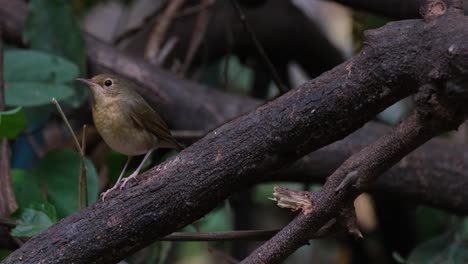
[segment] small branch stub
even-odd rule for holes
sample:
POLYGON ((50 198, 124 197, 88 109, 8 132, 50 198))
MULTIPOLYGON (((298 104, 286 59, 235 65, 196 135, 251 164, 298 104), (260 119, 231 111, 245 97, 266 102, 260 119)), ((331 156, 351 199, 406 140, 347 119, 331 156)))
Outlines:
POLYGON ((347 232, 356 239, 363 239, 363 236, 358 227, 357 220, 357 219, 354 206, 351 204, 350 206, 346 207, 343 208, 339 213, 339 220, 340 224, 344 227, 347 232))
POLYGON ((285 187, 275 186, 273 194, 274 198, 269 198, 275 201, 277 201, 277 205, 282 208, 289 208, 293 211, 297 211, 298 209, 302 209, 305 215, 309 214, 312 210, 313 203, 312 202, 312 196, 310 192, 302 191, 291 190, 285 187))
POLYGON ((447 6, 445 2, 441 0, 428 0, 426 4, 422 6, 420 12, 423 17, 425 21, 430 21, 444 14, 445 14, 446 10, 447 10, 447 6))

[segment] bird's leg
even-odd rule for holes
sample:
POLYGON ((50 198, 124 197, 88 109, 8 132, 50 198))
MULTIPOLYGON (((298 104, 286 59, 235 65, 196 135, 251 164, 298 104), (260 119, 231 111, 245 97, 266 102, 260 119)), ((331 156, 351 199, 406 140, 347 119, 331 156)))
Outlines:
POLYGON ((127 161, 124 166, 119 177, 117 181, 114 185, 113 187, 102 193, 101 194, 100 196, 102 200, 103 202, 105 198, 109 192, 115 189, 116 189, 122 178, 126 170, 126 169, 132 158, 131 156, 128 156, 127 161))
POLYGON ((144 164, 151 154, 156 148, 153 148, 148 151, 140 164, 136 170, 128 177, 122 180, 122 183, 120 189, 123 189, 129 180, 134 179, 136 180, 136 175, 137 177, 139 173, 144 164))

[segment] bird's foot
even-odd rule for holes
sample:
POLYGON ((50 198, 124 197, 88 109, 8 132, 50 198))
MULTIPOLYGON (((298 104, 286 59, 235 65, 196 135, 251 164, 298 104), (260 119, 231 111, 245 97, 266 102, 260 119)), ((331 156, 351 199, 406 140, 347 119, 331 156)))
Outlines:
POLYGON ((102 201, 104 201, 107 195, 112 191, 116 189, 117 189, 118 185, 117 187, 117 184, 113 186, 113 187, 102 193, 101 193, 100 197, 102 201))
POLYGON ((137 180, 136 178, 138 175, 138 173, 134 173, 136 172, 133 173, 129 176, 128 177, 123 179, 120 187, 121 190, 125 188, 126 184, 131 180, 132 180, 132 179, 136 181, 137 180))

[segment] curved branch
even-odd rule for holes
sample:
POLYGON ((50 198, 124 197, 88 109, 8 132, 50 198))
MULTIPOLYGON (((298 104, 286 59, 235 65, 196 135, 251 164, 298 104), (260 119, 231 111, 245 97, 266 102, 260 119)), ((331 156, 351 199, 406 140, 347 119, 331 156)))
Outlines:
POLYGON ((468 37, 467 18, 460 16, 448 16, 439 20, 429 28, 423 21, 415 20, 392 23, 367 35, 367 44, 359 55, 297 88, 243 116, 236 119, 211 132, 175 157, 141 175, 138 183, 130 186, 124 191, 113 192, 107 201, 98 203, 66 218, 26 243, 6 259, 3 263, 28 262, 99 263, 115 262, 147 245, 159 237, 166 235, 196 220, 211 210, 221 201, 262 175, 287 165, 305 154, 346 136, 391 104, 415 91, 412 87, 437 79, 432 72, 436 67, 438 76, 459 76, 467 60, 468 48, 465 44, 468 37))
MULTIPOLYGON (((104 68, 118 73, 139 83, 138 90, 172 122, 172 126, 181 129, 200 127, 204 130, 208 130, 230 119, 254 108, 261 103, 260 101, 234 95, 225 94, 193 82, 178 79, 173 75, 140 60, 127 57, 115 49, 87 35, 89 52, 88 57, 93 68, 104 68), (164 94, 170 97, 170 101, 162 100, 160 94, 164 94), (205 105, 210 111, 205 111, 199 105, 205 105)), ((463 157, 467 155, 465 146, 449 145, 445 141, 437 139, 428 144, 407 157, 402 165, 394 168, 384 175, 376 185, 377 190, 393 195, 399 196, 454 212, 464 214, 468 214, 468 193, 463 191, 468 185, 465 172, 468 171, 468 162, 463 157), (451 193, 458 193, 463 196, 454 197, 451 193), (418 177, 409 177, 413 175, 418 175, 418 177), (460 183, 455 185, 450 183, 460 183)), ((290 167, 276 172, 268 176, 265 180, 294 180, 308 182, 322 182, 329 175, 349 156, 384 134, 386 130, 383 126, 370 123, 361 130, 351 135, 344 140, 324 148, 305 157, 290 167)), ((21 41, 21 34, 26 14, 26 5, 21 1, 0 0, 0 22, 4 27, 5 33, 9 40, 17 43, 21 41)))
MULTIPOLYGON (((360 126, 390 104, 415 91, 407 88, 431 81, 435 77, 430 77, 435 67, 439 76, 458 76, 460 67, 446 67, 456 59, 460 64, 467 60, 465 43, 468 38, 468 29, 462 27, 465 23, 449 20, 444 23, 437 23, 428 28, 422 21, 409 21, 391 24, 368 35, 368 44, 358 56, 283 96, 209 133, 206 137, 182 152, 175 158, 150 170, 139 178, 140 182, 124 191, 111 193, 111 199, 103 203, 98 203, 65 219, 42 234, 32 239, 6 259, 5 264, 19 261, 36 263, 41 261, 73 263, 108 263, 122 258, 148 244, 152 241, 184 226, 207 213, 231 193, 256 180, 270 171, 287 165, 299 157, 343 137, 360 126), (460 56, 452 54, 447 57, 447 50, 459 52, 460 56), (432 49, 425 49, 429 42, 432 49), (385 35, 384 42, 378 40, 385 35)), ((135 70, 135 74, 140 77, 139 72, 135 70)))
MULTIPOLYGON (((441 78, 438 74, 430 73, 433 79, 420 88, 416 98, 418 107, 415 113, 393 129, 388 134, 349 158, 328 178, 322 190, 315 194, 308 193, 302 194, 312 198, 308 201, 311 206, 305 209, 291 222, 276 235, 248 256, 242 263, 279 263, 309 240, 328 220, 342 215, 343 210, 347 212, 345 218, 340 221, 345 222, 349 229, 348 232, 361 235, 356 227, 353 203, 354 199, 365 190, 384 172, 416 148, 438 134, 455 129, 464 121, 468 114, 468 108, 464 102, 468 91, 468 81, 462 77, 468 70, 466 61, 457 64, 456 60, 448 62, 459 69, 460 76, 445 77, 441 78), (451 95, 453 83, 462 80, 456 87, 456 96, 451 95)), ((456 22, 466 23, 468 20, 459 9, 445 9, 445 5, 434 4, 437 0, 433 2, 428 1, 428 7, 425 11, 424 18, 434 28, 441 25, 447 27, 456 22)), ((462 53, 456 52, 452 55, 466 57, 468 46, 464 45, 462 53)), ((452 49, 448 49, 449 57, 460 44, 457 40, 452 49)))
MULTIPOLYGON (((349 204, 381 174, 413 150, 431 138, 443 132, 456 128, 465 118, 468 108, 461 111, 453 111, 451 118, 445 119, 447 116, 428 117, 423 114, 417 113, 412 116, 396 127, 388 134, 349 158, 329 177, 322 190, 315 195, 309 194, 312 199, 313 206, 299 214, 295 219, 270 240, 256 250, 241 263, 279 263, 301 246, 306 244, 321 227, 329 220, 339 215, 341 210, 349 208, 349 204)), ((356 232, 355 226, 349 226, 355 230, 349 230, 356 232)), ((354 208, 353 213, 350 217, 354 217, 354 208)))

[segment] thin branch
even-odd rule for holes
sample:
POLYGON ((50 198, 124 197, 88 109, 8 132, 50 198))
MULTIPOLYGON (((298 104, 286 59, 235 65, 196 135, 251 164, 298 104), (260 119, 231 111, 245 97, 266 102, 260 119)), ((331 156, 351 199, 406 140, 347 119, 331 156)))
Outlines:
POLYGON ((172 51, 175 47, 178 42, 178 38, 174 36, 172 36, 167 40, 161 49, 157 57, 157 61, 156 61, 155 65, 163 65, 165 61, 168 56, 172 51))
MULTIPOLYGON (((84 181, 86 181, 87 169, 85 163, 84 150, 84 146, 83 148, 81 147, 77 137, 72 128, 59 103, 58 102, 55 98, 54 99, 53 97, 52 102, 56 107, 65 124, 73 138, 75 145, 80 155, 80 166, 79 187, 79 195, 80 193, 79 202, 79 208, 82 208, 82 198, 81 196, 82 192, 88 192, 82 188, 86 186, 85 185, 84 181)), ((86 194, 85 200, 85 204, 89 203, 88 202, 87 199, 87 195, 86 194)))
POLYGON ((256 250, 252 254, 242 261, 242 263, 280 263, 298 248, 306 244, 313 234, 323 226, 327 220, 340 215, 340 223, 346 227, 349 233, 357 237, 363 237, 356 227, 354 209, 351 204, 359 194, 368 189, 371 185, 382 173, 423 143, 443 132, 452 130, 462 123, 468 112, 468 107, 461 107, 460 98, 451 102, 444 102, 447 98, 437 98, 433 91, 428 91, 423 88, 420 94, 429 93, 429 96, 418 96, 419 100, 425 107, 419 107, 417 112, 396 127, 388 134, 349 158, 329 177, 321 192, 314 194, 309 194, 313 205, 312 209, 301 213, 289 224, 270 240, 256 250))
MULTIPOLYGON (((88 198, 87 178, 86 175, 86 167, 84 162, 84 158, 83 158, 81 159, 80 160, 80 173, 79 180, 80 188, 79 193, 80 209, 87 207, 89 203, 88 198), (84 207, 82 203, 84 199, 84 207)), ((86 152, 86 124, 84 124, 82 128, 82 139, 81 148, 82 146, 83 157, 85 156, 86 152)))
MULTIPOLYGON (((159 238, 158 241, 264 241, 269 239, 277 233, 280 229, 275 229, 271 230, 240 230, 232 231, 210 232, 175 232, 167 236, 159 238)), ((0 226, 4 226, 10 228, 16 227, 16 221, 12 219, 8 218, 0 217, 0 226)))
POLYGON ((208 9, 212 0, 200 0, 200 5, 203 7, 197 17, 192 34, 189 48, 182 67, 181 72, 181 76, 185 76, 188 70, 192 63, 197 51, 202 43, 204 37, 206 32, 209 19, 209 14, 208 9))
POLYGON ((260 56, 266 65, 272 76, 272 78, 279 90, 281 94, 286 93, 288 90, 282 82, 280 77, 271 61, 265 51, 262 45, 258 39, 256 34, 254 30, 248 21, 247 18, 237 0, 230 0, 232 4, 236 10, 238 14, 240 19, 251 38, 260 55, 260 56))
POLYGON ((174 0, 172 1, 168 1, 168 5, 161 16, 158 20, 150 34, 150 38, 148 40, 146 45, 145 50, 144 56, 146 60, 152 63, 156 63, 160 48, 165 38, 165 35, 169 28, 172 22, 176 16, 176 13, 185 2, 187 0, 174 0))
MULTIPOLYGON (((468 34, 466 17, 448 17, 429 27, 420 21, 414 20, 391 23, 380 29, 369 32, 367 42, 362 53, 345 63, 248 114, 242 116, 211 132, 202 140, 180 153, 174 158, 142 175, 137 185, 129 186, 129 190, 116 194, 107 203, 98 203, 64 219, 5 259, 5 263, 12 263, 20 256, 26 261, 48 258, 55 261, 97 263, 116 261, 141 248, 158 238, 180 228, 201 217, 236 190, 257 180, 260 176, 286 166, 299 157, 345 136, 362 125, 390 104, 413 93, 412 85, 432 81, 438 76, 429 76, 435 72, 441 76, 460 76, 459 69, 466 69, 461 63, 467 61, 466 41, 468 34), (112 254, 106 254, 112 247, 122 249, 112 254), (450 45, 455 45, 456 49, 449 49, 450 45)), ((180 81, 165 72, 124 56, 101 42, 86 36, 91 64, 113 70, 144 85, 138 88, 154 103, 160 102, 174 123, 181 127, 209 128, 246 110, 245 106, 230 104, 227 110, 226 103, 230 99, 237 98, 206 90, 190 82, 180 81), (189 100, 209 101, 212 108, 192 108, 189 100), (223 107, 218 104, 211 104, 216 95, 223 107), (193 113, 180 110, 192 109, 193 113), (179 111, 185 112, 181 118, 179 111), (219 118, 213 118, 218 113, 219 118)), ((2 11, 21 2, 0 0, 2 11)), ((11 36, 19 41, 18 35, 14 29, 11 36)), ((25 12, 24 8, 7 14, 25 12)), ((9 28, 21 28, 20 24, 9 28)), ((259 101, 252 101, 250 107, 259 101)))
POLYGON ((175 232, 167 236, 157 239, 163 241, 263 241, 269 239, 274 235, 280 230, 252 230, 246 231, 239 230, 235 231, 215 232, 175 232))

